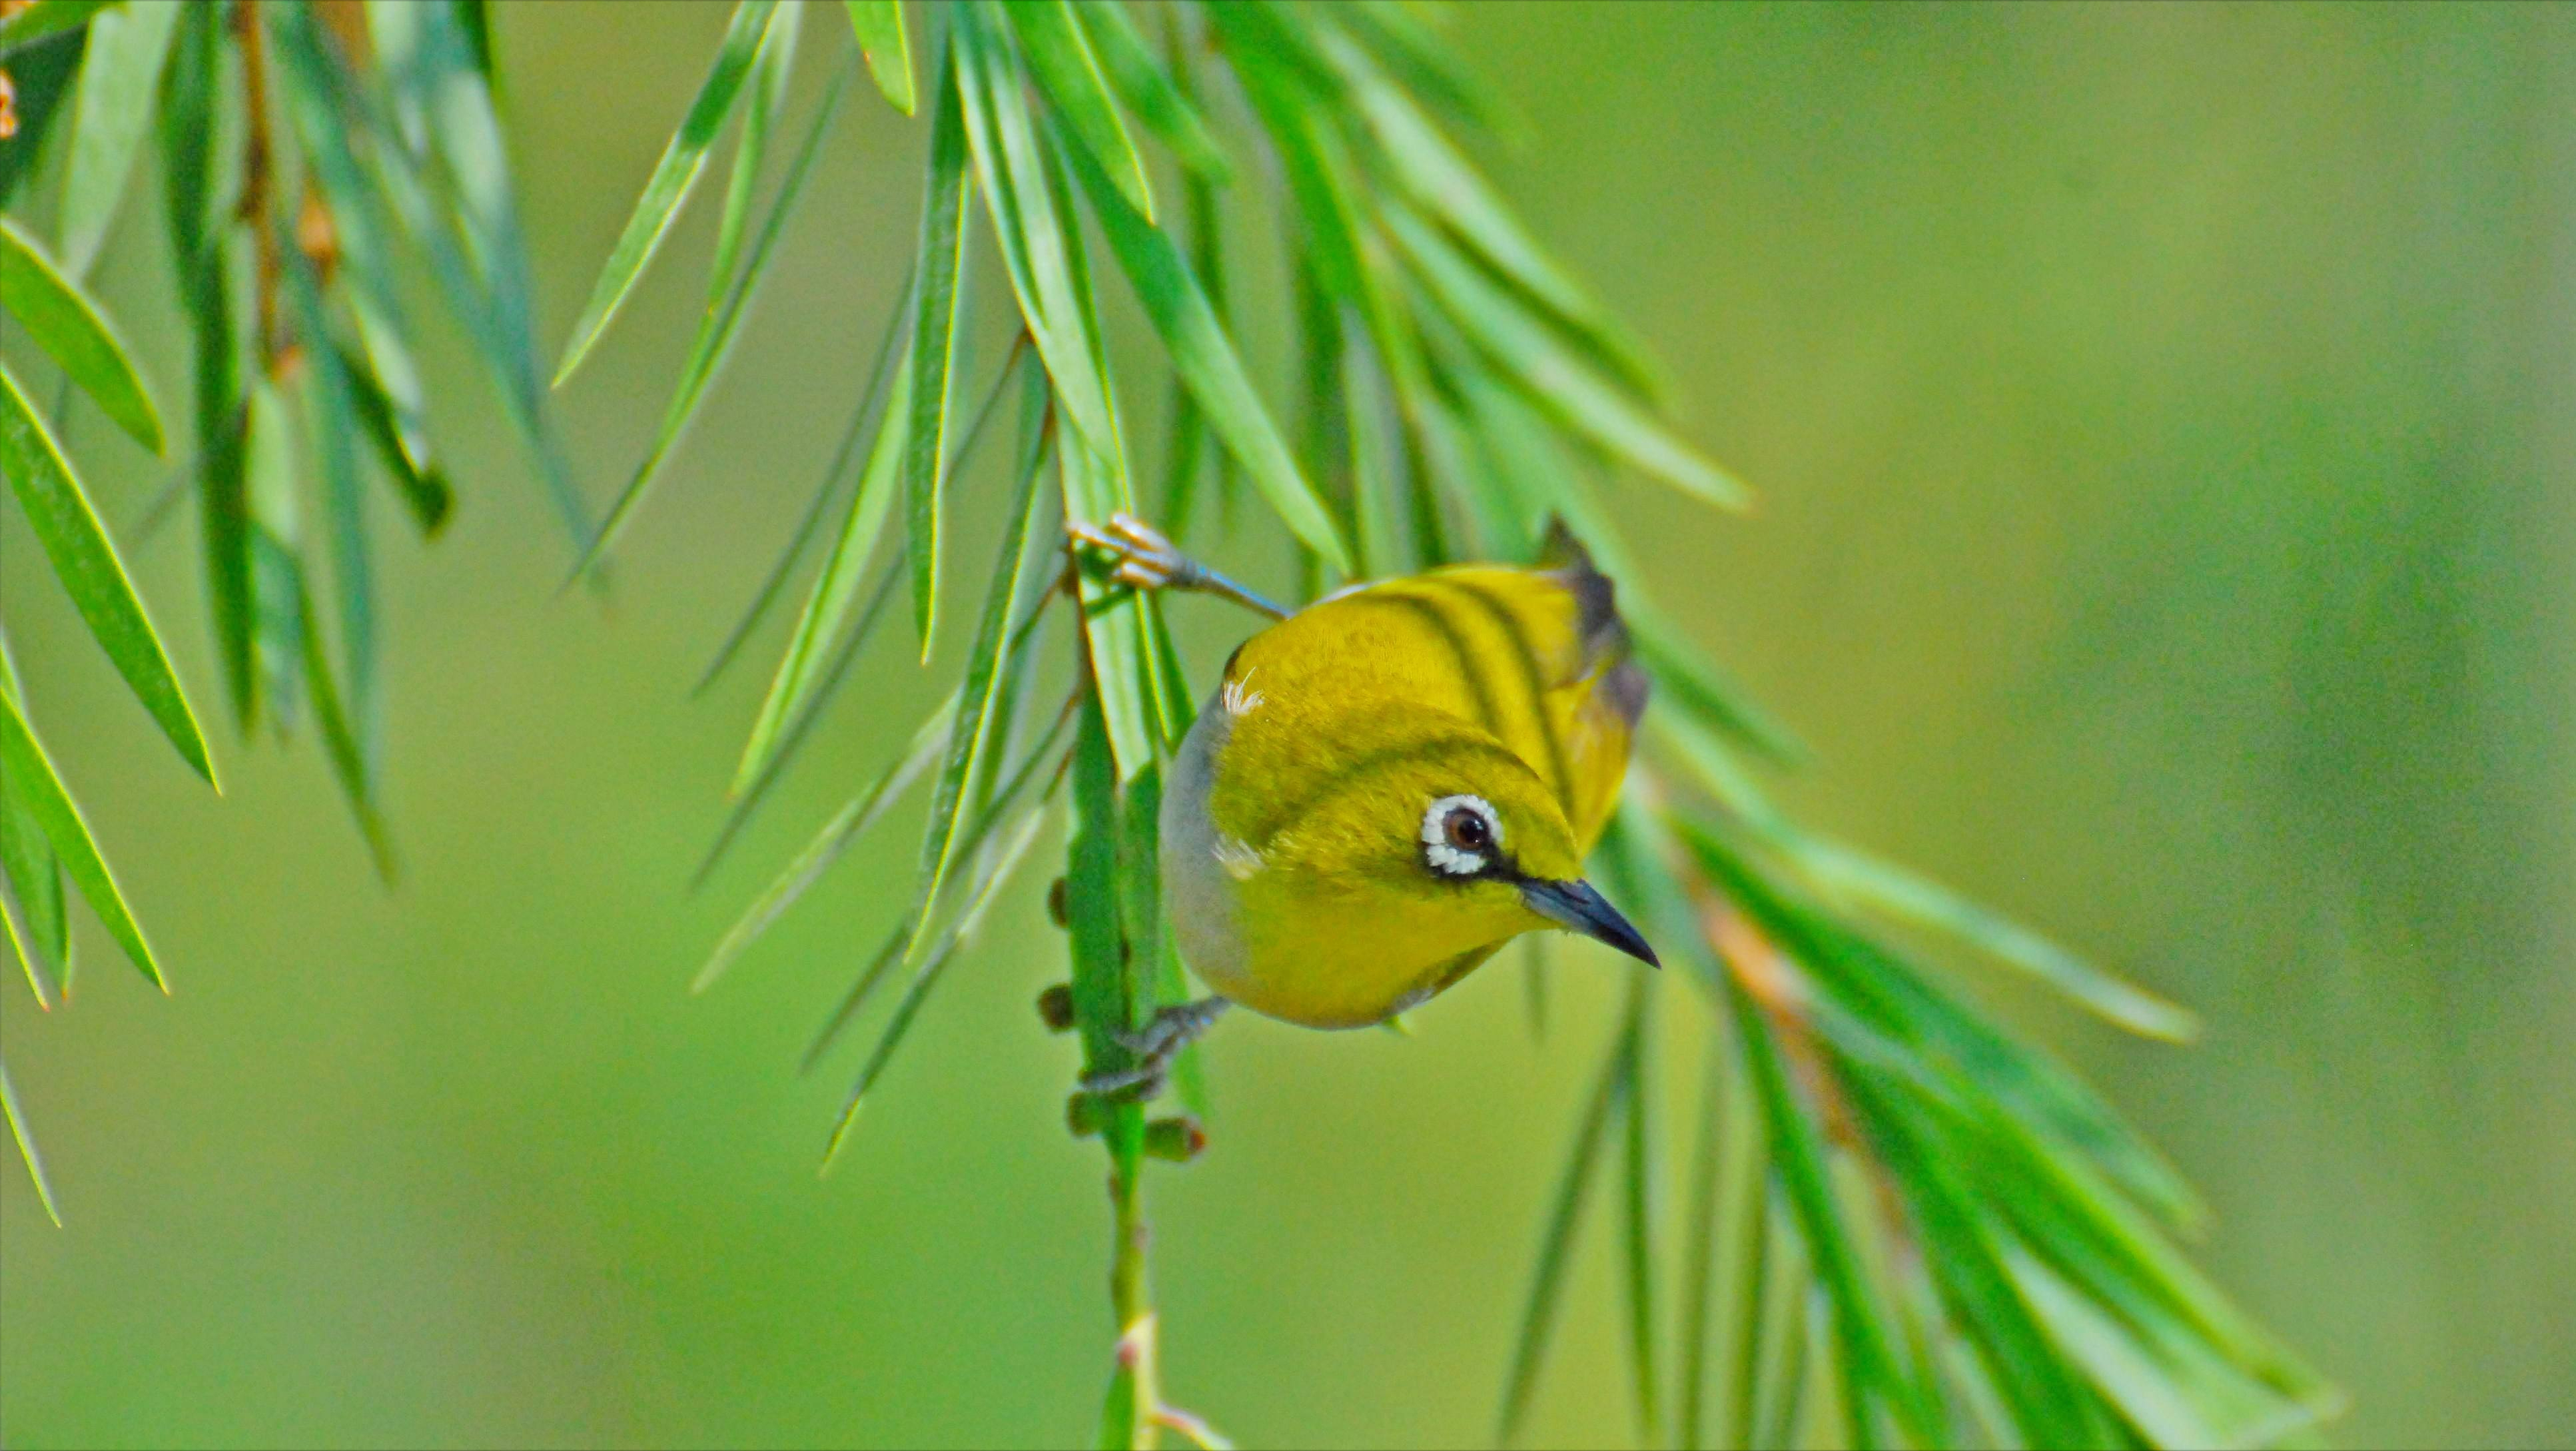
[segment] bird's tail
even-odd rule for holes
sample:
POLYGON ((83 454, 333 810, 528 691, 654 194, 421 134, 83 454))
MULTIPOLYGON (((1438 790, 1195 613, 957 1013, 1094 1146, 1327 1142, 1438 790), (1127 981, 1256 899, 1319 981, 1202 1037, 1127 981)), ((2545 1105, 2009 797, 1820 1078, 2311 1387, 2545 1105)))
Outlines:
POLYGON ((1561 517, 1551 519, 1539 550, 1538 567, 1557 576, 1577 599, 1579 631, 1586 673, 1598 676, 1595 697, 1609 706, 1632 730, 1642 715, 1648 696, 1648 677, 1633 656, 1629 631, 1618 609, 1615 582, 1597 568, 1590 553, 1561 517))

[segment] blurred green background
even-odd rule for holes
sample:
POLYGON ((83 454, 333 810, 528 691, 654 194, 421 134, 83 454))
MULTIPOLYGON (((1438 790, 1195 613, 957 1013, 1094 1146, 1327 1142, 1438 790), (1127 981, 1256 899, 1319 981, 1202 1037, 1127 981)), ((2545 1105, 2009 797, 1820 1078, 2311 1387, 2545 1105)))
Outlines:
MULTIPOLYGON (((1997 1006, 2061 1045, 2177 1155, 2216 1209, 2203 1260, 2351 1395, 2351 1443, 2566 1444, 2576 1423, 2576 311, 2576 8, 1800 8, 1461 6, 1454 32, 1529 123, 1488 159, 1537 226, 1669 360, 1689 433, 1762 490, 1753 518, 1718 518, 1644 487, 1616 499, 1661 594, 1818 752, 1789 794, 1820 822, 1971 889, 2203 1011, 2198 1049, 2149 1048, 2007 996, 1997 1006)), ((920 131, 860 97, 713 407, 632 533, 611 595, 555 597, 568 554, 452 335, 432 383, 465 491, 449 537, 424 549, 382 512, 399 890, 379 888, 313 746, 225 743, 221 801, 178 765, 70 616, 15 511, 0 526, 0 596, 36 713, 172 971, 165 1002, 96 940, 68 1011, 5 991, 5 1053, 50 1159, 69 1223, 51 1228, 14 1164, 0 1174, 0 1438, 10 1443, 1055 1443, 1087 1437, 1108 1360, 1100 1157, 1060 1127, 1073 1058, 1027 1007, 1061 968, 1033 873, 929 1012, 834 1176, 813 1169, 852 1062, 799 1080, 792 1061, 910 880, 904 832, 879 834, 708 999, 682 987, 739 903, 934 698, 928 678, 881 648, 734 865, 697 897, 684 893, 777 641, 703 702, 682 697, 818 476, 911 249, 920 131)), ((1419 1016, 1413 1040, 1230 1022, 1215 1042, 1215 1149, 1155 1189, 1169 1388, 1247 1444, 1466 1444, 1487 1436, 1542 1209, 1618 979, 1600 960, 1560 953, 1553 1030, 1533 1042, 1510 974, 1493 971, 1419 1016)), ((721 8, 503 5, 496 29, 548 340, 559 338, 714 45, 721 8)), ((562 405, 586 485, 603 501, 644 446, 686 343, 714 225, 701 206, 562 405)), ((1534 1428, 1541 1441, 1628 1440, 1606 1244, 1591 1242, 1534 1428)), ((100 280, 172 409, 186 396, 154 185, 137 185, 100 280)), ((188 541, 125 538, 199 699, 217 699, 188 541)), ((71 443, 125 522, 160 475, 90 418, 71 443)), ((1185 605, 1210 667, 1237 623, 1185 605)), ((806 30, 817 53, 845 39, 826 10, 806 30)))

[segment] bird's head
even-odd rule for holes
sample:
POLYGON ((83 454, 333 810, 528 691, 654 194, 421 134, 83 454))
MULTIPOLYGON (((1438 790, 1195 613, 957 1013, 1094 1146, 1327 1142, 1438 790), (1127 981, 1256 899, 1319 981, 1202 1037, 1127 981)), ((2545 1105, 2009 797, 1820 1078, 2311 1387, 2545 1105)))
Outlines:
POLYGON ((1263 855, 1269 870, 1307 877, 1322 900, 1346 902, 1379 930, 1418 949, 1466 952, 1533 930, 1557 926, 1593 938, 1652 965, 1657 957, 1636 928, 1583 879, 1580 849, 1559 800, 1535 772, 1488 731, 1443 712, 1381 707, 1340 712, 1308 737, 1336 743, 1329 759, 1306 758, 1266 803, 1275 813, 1263 855))

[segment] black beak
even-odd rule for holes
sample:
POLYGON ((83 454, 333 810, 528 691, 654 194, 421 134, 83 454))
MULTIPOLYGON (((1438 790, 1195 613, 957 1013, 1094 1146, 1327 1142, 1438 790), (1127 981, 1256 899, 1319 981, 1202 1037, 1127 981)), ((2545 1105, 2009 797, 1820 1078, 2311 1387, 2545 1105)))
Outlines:
POLYGON ((1574 932, 1595 939, 1655 967, 1661 966, 1656 954, 1636 928, 1586 881, 1527 880, 1520 884, 1524 900, 1531 909, 1574 932))

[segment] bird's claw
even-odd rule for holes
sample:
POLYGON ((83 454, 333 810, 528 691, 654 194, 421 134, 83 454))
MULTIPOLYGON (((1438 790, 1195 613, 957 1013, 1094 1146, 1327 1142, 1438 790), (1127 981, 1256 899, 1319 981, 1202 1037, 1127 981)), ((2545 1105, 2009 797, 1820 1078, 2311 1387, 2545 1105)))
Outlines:
POLYGON ((1140 1028, 1111 1035, 1136 1061, 1128 1067, 1087 1076, 1077 1085, 1082 1093, 1102 1098, 1147 1100, 1159 1095, 1180 1052, 1209 1029, 1230 1003, 1224 997, 1212 996, 1192 1002, 1162 1007, 1140 1028))
POLYGON ((1200 569, 1163 534, 1128 513, 1114 513, 1104 526, 1081 521, 1067 521, 1067 535, 1079 546, 1090 548, 1114 559, 1109 578, 1136 589, 1192 588, 1198 581, 1200 569))

